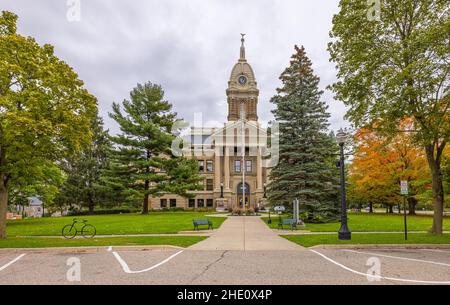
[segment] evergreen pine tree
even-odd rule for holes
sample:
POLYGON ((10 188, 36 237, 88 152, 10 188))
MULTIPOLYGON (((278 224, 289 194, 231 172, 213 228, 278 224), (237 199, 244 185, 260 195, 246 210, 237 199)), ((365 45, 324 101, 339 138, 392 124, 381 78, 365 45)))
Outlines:
POLYGON ((75 204, 82 207, 87 207, 92 214, 97 204, 104 204, 107 199, 110 192, 99 182, 102 176, 102 172, 108 165, 108 154, 111 149, 111 144, 108 132, 103 129, 103 119, 97 115, 91 124, 92 140, 91 144, 87 146, 79 153, 60 162, 60 166, 66 175, 66 180, 60 189, 60 192, 55 201, 60 205, 71 205, 75 204))
POLYGON ((270 100, 277 107, 273 112, 275 118, 280 124, 280 159, 278 165, 272 169, 270 177, 271 182, 268 188, 269 203, 276 205, 280 204, 291 205, 294 199, 299 198, 304 220, 308 222, 319 222, 334 219, 338 211, 338 179, 332 157, 336 152, 336 143, 327 131, 329 115, 326 104, 320 99, 323 92, 318 89, 320 79, 314 74, 311 62, 307 56, 304 47, 295 46, 296 53, 292 57, 290 65, 280 76, 283 86, 277 90, 277 94, 270 100))
POLYGON ((174 137, 171 133, 172 126, 176 121, 176 113, 172 112, 172 105, 164 99, 164 92, 160 86, 149 82, 143 85, 139 84, 130 92, 130 100, 124 100, 122 106, 116 103, 113 104, 113 112, 109 115, 120 125, 121 135, 111 137, 116 146, 112 156, 111 166, 108 170, 107 181, 110 187, 118 191, 129 201, 143 200, 143 214, 148 214, 149 197, 169 193, 175 194, 189 198, 193 197, 190 191, 198 190, 201 178, 198 174, 198 169, 195 161, 179 157, 175 158, 170 151, 174 137))

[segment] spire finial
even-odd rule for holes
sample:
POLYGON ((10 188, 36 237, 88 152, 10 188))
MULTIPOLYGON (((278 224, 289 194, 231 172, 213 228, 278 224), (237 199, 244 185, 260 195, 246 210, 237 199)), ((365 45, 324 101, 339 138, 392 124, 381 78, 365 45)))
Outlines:
POLYGON ((242 46, 241 44, 240 56, 240 60, 245 60, 245 47, 244 42, 245 44, 245 38, 246 34, 241 33, 242 39, 241 37, 242 46))

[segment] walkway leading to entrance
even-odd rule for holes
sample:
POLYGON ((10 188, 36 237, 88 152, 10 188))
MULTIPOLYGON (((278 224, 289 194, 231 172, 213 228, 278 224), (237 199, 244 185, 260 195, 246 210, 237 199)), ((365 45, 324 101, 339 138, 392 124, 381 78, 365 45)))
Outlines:
POLYGON ((201 242, 196 244, 189 248, 191 250, 229 250, 242 251, 265 250, 285 251, 288 250, 300 250, 305 249, 300 246, 280 237, 264 224, 262 220, 258 217, 229 217, 215 233, 213 233, 211 237, 201 242))

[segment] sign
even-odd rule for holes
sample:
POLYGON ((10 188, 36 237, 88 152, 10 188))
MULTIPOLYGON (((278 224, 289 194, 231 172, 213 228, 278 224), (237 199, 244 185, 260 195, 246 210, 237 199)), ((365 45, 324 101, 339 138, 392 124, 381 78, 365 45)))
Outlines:
POLYGON ((285 207, 283 206, 275 206, 274 209, 274 211, 279 212, 284 212, 285 211, 285 207))
POLYGON ((408 181, 401 181, 401 195, 408 195, 409 191, 408 190, 408 181))
POLYGON ((403 206, 404 210, 404 217, 405 235, 405 240, 408 240, 408 236, 407 217, 407 210, 406 212, 407 206, 407 200, 406 195, 408 195, 408 181, 401 181, 401 194, 404 195, 404 202, 403 206))

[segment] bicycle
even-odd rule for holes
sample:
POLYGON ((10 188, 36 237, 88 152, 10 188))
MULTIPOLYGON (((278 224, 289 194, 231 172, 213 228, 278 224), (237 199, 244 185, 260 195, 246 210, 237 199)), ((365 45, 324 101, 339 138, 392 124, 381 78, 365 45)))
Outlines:
POLYGON ((79 232, 81 232, 81 235, 85 238, 94 238, 96 234, 96 229, 93 225, 89 224, 87 224, 88 220, 83 220, 73 219, 73 223, 68 225, 64 226, 62 230, 62 236, 67 239, 72 239, 76 237, 79 232), (77 229, 76 224, 77 224, 80 223, 84 224, 80 231, 77 229))

